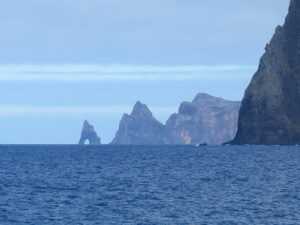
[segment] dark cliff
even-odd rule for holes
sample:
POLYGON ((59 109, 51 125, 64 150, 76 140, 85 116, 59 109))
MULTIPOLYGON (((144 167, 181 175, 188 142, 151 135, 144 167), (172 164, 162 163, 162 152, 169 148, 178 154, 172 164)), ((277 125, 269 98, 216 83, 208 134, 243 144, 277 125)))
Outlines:
POLYGON ((124 114, 120 122, 118 130, 111 144, 118 145, 158 145, 163 144, 164 125, 154 118, 151 112, 146 105, 139 102, 137 102, 134 107, 132 112, 130 115, 124 114))
POLYGON ((284 26, 278 26, 274 35, 270 42, 266 47, 266 51, 260 60, 259 67, 245 93, 242 103, 239 115, 238 130, 236 137, 228 144, 234 144, 239 145, 243 144, 264 145, 291 145, 300 144, 300 0, 291 0, 288 14, 284 26))
POLYGON ((88 140, 90 145, 99 145, 101 144, 101 140, 98 136, 94 129, 94 127, 89 124, 87 120, 85 120, 83 126, 80 139, 78 144, 80 145, 84 145, 86 140, 88 140))
POLYGON ((165 133, 165 144, 190 144, 195 145, 203 143, 206 143, 210 145, 218 145, 230 140, 235 136, 237 129, 237 122, 240 102, 234 101, 230 101, 200 93, 195 98, 192 102, 183 102, 180 106, 178 114, 173 114, 166 123, 165 133))

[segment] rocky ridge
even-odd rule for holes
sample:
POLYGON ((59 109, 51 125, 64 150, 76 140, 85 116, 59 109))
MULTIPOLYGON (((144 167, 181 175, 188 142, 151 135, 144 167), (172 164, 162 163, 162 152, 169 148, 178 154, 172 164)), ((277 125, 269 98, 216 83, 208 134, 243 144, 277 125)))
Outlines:
POLYGON ((233 138, 237 129, 237 118, 240 105, 240 102, 230 101, 200 93, 195 98, 192 102, 183 102, 179 108, 179 112, 172 115, 164 125, 154 118, 151 112, 147 106, 139 102, 136 103, 131 114, 130 115, 124 114, 120 122, 118 130, 111 144, 117 145, 121 145, 125 144, 130 145, 160 145, 164 144, 173 145, 194 145, 206 143, 212 145, 218 145, 233 138))
POLYGON ((237 119, 240 106, 240 102, 236 101, 230 101, 208 95, 208 94, 201 93, 196 96, 192 102, 184 102, 180 105, 178 113, 171 115, 171 116, 166 123, 166 132, 165 144, 187 144, 196 145, 205 143, 211 145, 219 145, 230 140, 235 136, 237 129, 237 119))

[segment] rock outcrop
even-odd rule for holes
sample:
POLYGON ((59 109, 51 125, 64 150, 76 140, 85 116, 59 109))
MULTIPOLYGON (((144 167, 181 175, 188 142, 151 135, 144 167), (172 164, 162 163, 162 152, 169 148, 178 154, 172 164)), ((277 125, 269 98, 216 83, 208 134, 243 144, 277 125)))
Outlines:
POLYGON ((291 0, 288 14, 284 26, 278 26, 272 39, 266 47, 266 51, 260 61, 259 67, 245 93, 242 103, 239 115, 238 130, 236 137, 228 144, 243 145, 241 144, 264 145, 293 145, 300 144, 300 0, 291 0))
POLYGON ((198 145, 202 143, 206 143, 210 145, 219 145, 230 140, 235 136, 237 129, 238 114, 240 106, 240 102, 236 101, 230 101, 200 93, 195 98, 192 102, 183 102, 180 106, 178 114, 173 114, 166 123, 165 134, 165 144, 178 144, 183 145, 185 144, 198 145))
POLYGON ((205 143, 212 145, 219 145, 230 140, 235 136, 237 129, 237 122, 240 102, 236 101, 230 101, 204 94, 198 94, 192 102, 183 102, 180 106, 178 114, 173 114, 164 125, 154 118, 147 106, 139 102, 136 103, 131 114, 130 115, 124 114, 120 122, 118 130, 111 144, 118 145, 197 145, 205 143))
POLYGON ((80 145, 84 145, 86 140, 88 140, 90 145, 99 145, 101 144, 101 140, 100 138, 95 131, 93 126, 89 124, 87 120, 85 120, 83 126, 81 134, 81 137, 78 144, 80 145))
POLYGON ((131 114, 124 114, 120 122, 118 130, 111 144, 118 145, 158 145, 163 144, 164 125, 154 118, 151 112, 146 105, 141 103, 138 101, 135 105, 131 114))

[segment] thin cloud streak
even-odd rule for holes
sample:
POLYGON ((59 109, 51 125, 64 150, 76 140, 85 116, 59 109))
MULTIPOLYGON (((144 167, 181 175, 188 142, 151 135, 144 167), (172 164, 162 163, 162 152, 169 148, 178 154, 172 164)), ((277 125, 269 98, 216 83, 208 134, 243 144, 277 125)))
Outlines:
MULTIPOLYGON (((125 113, 130 113, 132 109, 132 106, 119 105, 111 106, 27 106, 17 105, 13 106, 5 105, 0 105, 0 115, 3 116, 27 115, 33 114, 46 115, 86 115, 86 114, 91 115, 113 115, 113 114, 117 115, 125 113)), ((176 112, 177 108, 175 107, 162 107, 152 106, 154 107, 149 107, 152 112, 157 115, 168 115, 176 112)))
POLYGON ((226 79, 248 79, 250 76, 239 74, 229 74, 225 75, 221 74, 195 74, 173 75, 161 74, 149 75, 145 74, 139 75, 134 74, 100 75, 73 75, 75 76, 67 75, 56 75, 48 74, 46 75, 0 75, 0 81, 5 82, 36 82, 41 81, 64 82, 110 82, 133 81, 173 81, 196 80, 203 80, 226 79))
POLYGON ((251 70, 257 67, 254 66, 230 65, 203 66, 187 66, 189 65, 181 66, 148 66, 126 65, 117 65, 119 64, 111 65, 106 65, 84 64, 76 64, 54 65, 33 65, 28 64, 26 65, 0 65, 0 72, 6 72, 29 73, 123 73, 160 73, 177 72, 181 73, 183 72, 218 71, 230 71, 251 70))
POLYGON ((175 66, 171 67, 161 66, 141 66, 119 65, 110 65, 106 66, 94 65, 25 65, 0 65, 0 81, 5 82, 27 82, 47 81, 60 82, 85 82, 130 81, 169 81, 194 80, 199 80, 203 79, 207 80, 212 79, 240 79, 249 78, 255 69, 255 67, 249 66, 228 65, 214 66, 175 66))

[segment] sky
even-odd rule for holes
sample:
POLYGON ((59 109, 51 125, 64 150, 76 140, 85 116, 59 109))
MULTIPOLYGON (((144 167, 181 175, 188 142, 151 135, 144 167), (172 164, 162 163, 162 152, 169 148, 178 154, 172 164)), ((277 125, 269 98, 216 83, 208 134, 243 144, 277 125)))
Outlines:
POLYGON ((137 100, 147 104, 157 119, 164 123, 172 113, 176 112, 181 101, 191 101, 197 93, 203 92, 230 100, 241 100, 245 90, 257 68, 259 60, 277 25, 283 24, 289 5, 289 0, 254 0, 250 1, 230 0, 125 0, 25 0, 0 1, 0 144, 77 144, 84 119, 93 124, 103 143, 109 143, 118 129, 118 125, 123 113, 129 113, 137 100))

